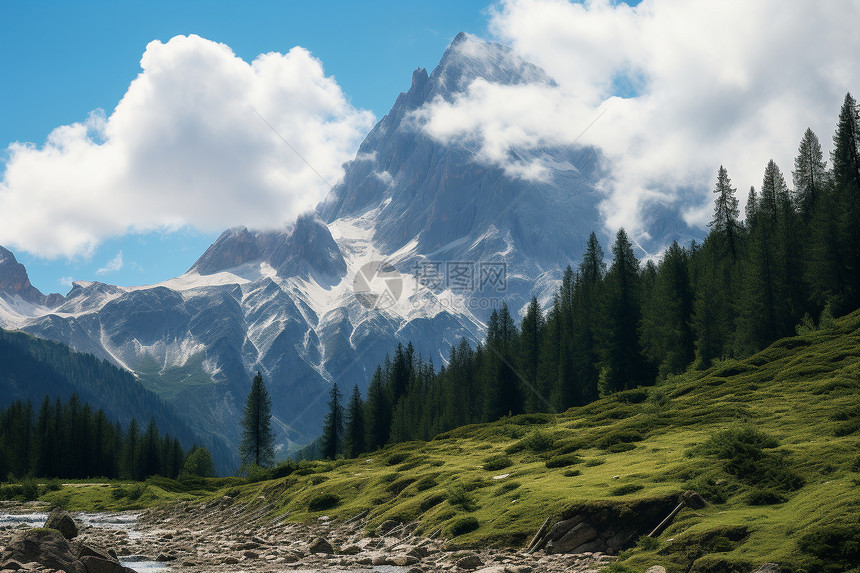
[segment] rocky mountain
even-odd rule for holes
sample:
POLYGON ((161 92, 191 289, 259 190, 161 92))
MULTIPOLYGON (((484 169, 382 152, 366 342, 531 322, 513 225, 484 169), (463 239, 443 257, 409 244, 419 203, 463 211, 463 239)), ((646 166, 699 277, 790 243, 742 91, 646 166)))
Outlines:
MULTIPOLYGON (((374 368, 397 343, 411 341, 419 353, 441 365, 451 345, 463 337, 476 344, 483 336, 485 319, 503 300, 518 311, 535 291, 546 302, 555 289, 563 267, 579 259, 590 231, 603 229, 596 186, 602 164, 598 150, 585 147, 541 149, 538 155, 551 168, 548 177, 538 183, 508 176, 503 169, 482 164, 463 144, 443 145, 423 132, 416 111, 437 98, 452 100, 478 78, 503 84, 553 83, 543 70, 516 57, 508 48, 461 34, 455 39, 431 74, 420 68, 412 74, 412 84, 364 140, 355 159, 345 165, 345 177, 316 209, 285 230, 257 231, 240 228, 225 231, 184 275, 156 285, 128 288, 93 282, 77 282, 65 298, 39 299, 20 277, 0 292, 0 326, 16 328, 95 354, 133 372, 140 382, 187 413, 193 431, 214 435, 236 450, 241 409, 254 371, 260 370, 273 397, 274 422, 281 451, 309 441, 318 435, 329 389, 335 383, 346 392, 355 384, 364 389, 374 368)), ((665 213, 655 225, 654 241, 667 241, 683 227, 680 217, 665 213)))
POLYGON ((62 303, 64 297, 56 292, 46 296, 31 284, 25 268, 16 258, 12 252, 0 246, 0 304, 18 308, 25 312, 32 311, 31 306, 47 308, 53 308, 62 303))

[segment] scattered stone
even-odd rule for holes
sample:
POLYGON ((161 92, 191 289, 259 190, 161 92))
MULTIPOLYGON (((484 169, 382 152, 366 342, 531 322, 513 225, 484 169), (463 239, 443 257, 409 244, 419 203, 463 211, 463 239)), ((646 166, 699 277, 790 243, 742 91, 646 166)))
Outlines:
POLYGON ((757 569, 754 573, 780 573, 781 569, 779 565, 774 563, 765 563, 757 569))
POLYGON ((460 569, 464 569, 469 570, 475 569, 483 565, 483 562, 479 556, 474 554, 463 557, 456 562, 456 567, 460 569))
POLYGON ((77 525, 69 513, 56 507, 49 515, 44 526, 47 528, 58 530, 65 538, 70 540, 77 536, 79 532, 77 525))
POLYGON ((244 557, 248 559, 256 559, 260 556, 257 552, 248 550, 243 553, 244 557))
POLYGON ((401 524, 395 520, 390 519, 385 521, 384 521, 378 526, 376 530, 378 534, 383 536, 392 530, 401 524))
POLYGON ((663 566, 659 565, 655 565, 650 567, 644 572, 647 573, 666 573, 666 569, 663 566))
POLYGON ((307 550, 311 553, 334 554, 334 549, 330 543, 325 539, 321 537, 317 537, 311 544, 307 550))
POLYGON ((233 556, 229 556, 223 560, 222 563, 226 565, 234 565, 239 563, 239 559, 233 556))

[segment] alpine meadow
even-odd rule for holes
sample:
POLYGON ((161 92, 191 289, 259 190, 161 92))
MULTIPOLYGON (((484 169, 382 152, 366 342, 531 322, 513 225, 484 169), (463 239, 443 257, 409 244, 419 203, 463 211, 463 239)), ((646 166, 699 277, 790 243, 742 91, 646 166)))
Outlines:
POLYGON ((10 2, 0 4, 0 42, 9 90, 0 90, 0 495, 0 571, 87 573, 361 573, 860 573, 860 105, 854 97, 860 85, 860 4, 682 0, 495 0, 367 3, 321 2, 78 4, 10 2))

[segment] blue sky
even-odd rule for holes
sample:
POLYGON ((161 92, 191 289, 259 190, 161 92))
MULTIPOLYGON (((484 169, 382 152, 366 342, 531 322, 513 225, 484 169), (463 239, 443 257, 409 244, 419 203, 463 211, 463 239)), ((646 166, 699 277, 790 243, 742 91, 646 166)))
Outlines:
POLYGON ((794 156, 805 128, 813 128, 827 154, 844 93, 860 91, 859 3, 785 2, 781 0, 650 0, 641 2, 544 0, 339 2, 93 1, 84 3, 2 0, 0 4, 0 55, 3 75, 0 93, 0 245, 10 248, 27 267, 33 284, 44 292, 68 292, 71 280, 97 280, 126 286, 149 284, 183 274, 222 230, 238 224, 256 228, 281 227, 320 201, 328 187, 317 177, 336 182, 369 129, 410 85, 411 71, 420 66, 431 70, 459 31, 511 45, 517 55, 543 68, 555 81, 554 85, 507 86, 484 83, 448 102, 430 101, 416 115, 418 129, 443 144, 468 142, 476 161, 503 168, 512 177, 546 177, 545 165, 512 163, 511 157, 540 157, 509 152, 577 144, 597 147, 606 161, 599 208, 608 235, 623 226, 634 238, 648 235, 648 209, 655 204, 677 210, 689 226, 703 232, 713 210, 711 193, 719 165, 725 166, 744 203, 747 188, 760 185, 765 164, 773 158, 790 183, 794 156), (302 162, 282 141, 301 152, 302 162))
MULTIPOLYGON (((300 44, 323 62, 326 75, 333 75, 355 107, 372 111, 378 120, 386 113, 399 92, 408 89, 412 70, 419 66, 432 69, 451 40, 459 31, 486 35, 485 1, 383 2, 311 2, 137 1, 133 2, 93 1, 82 3, 4 0, 0 5, 0 45, 4 87, 0 93, 0 149, 15 141, 41 144, 53 128, 85 120, 90 111, 101 107, 109 115, 140 70, 140 58, 151 40, 167 41, 174 36, 192 34, 229 45, 238 56, 249 62, 262 52, 284 52, 300 44)), ((123 285, 148 284, 182 274, 218 235, 185 229, 178 233, 154 232, 108 239, 88 257, 44 259, 14 248, 17 257, 27 267, 32 283, 43 292, 67 292, 69 279, 96 280, 123 285), (121 250, 124 265, 117 271, 99 273, 121 250)))

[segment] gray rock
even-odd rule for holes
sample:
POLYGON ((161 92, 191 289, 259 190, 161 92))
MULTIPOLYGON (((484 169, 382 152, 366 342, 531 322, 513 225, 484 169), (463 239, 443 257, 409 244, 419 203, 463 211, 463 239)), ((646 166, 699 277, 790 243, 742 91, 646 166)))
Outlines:
POLYGON ((758 568, 754 573, 780 573, 781 569, 779 565, 774 563, 765 563, 758 568))
POLYGON ((46 520, 45 527, 58 530, 67 539, 72 539, 78 535, 78 529, 77 525, 69 513, 56 507, 50 514, 46 520))
POLYGON ((548 540, 554 541, 560 538, 571 529, 582 522, 583 518, 580 514, 572 518, 555 523, 550 529, 546 536, 548 540))
POLYGON ((597 537, 598 533, 590 524, 583 522, 573 527, 565 534, 561 538, 554 541, 547 548, 547 553, 568 553, 584 544, 593 540, 597 537))
POLYGON ((644 572, 647 573, 666 573, 666 569, 663 566, 659 565, 655 565, 650 567, 644 572))
POLYGON ((456 562, 456 567, 460 569, 464 569, 469 570, 475 569, 483 565, 483 561, 481 559, 478 555, 468 555, 463 557, 456 562))
POLYGON ((309 553, 334 554, 334 549, 330 543, 325 539, 321 537, 317 537, 311 544, 308 549, 309 553))
POLYGON ((85 567, 79 560, 68 541, 59 531, 52 529, 34 529, 15 535, 0 558, 0 562, 7 562, 12 560, 22 564, 37 562, 46 567, 63 570, 69 573, 87 573, 85 567))

